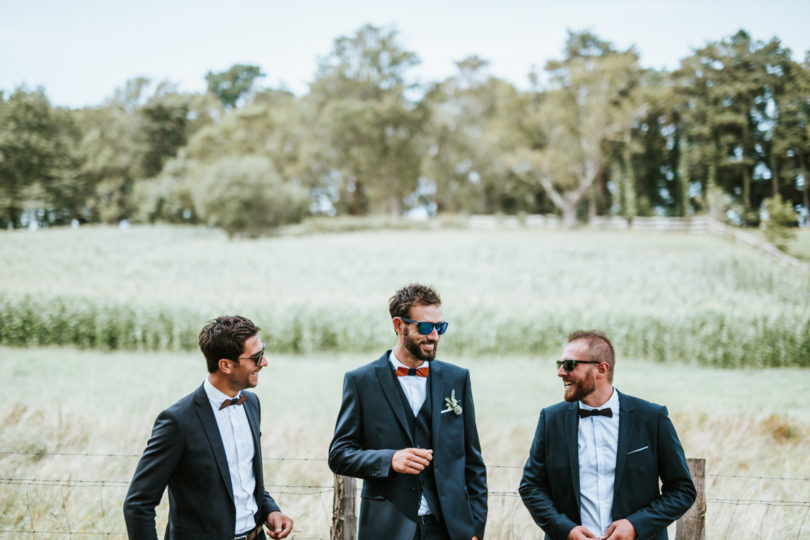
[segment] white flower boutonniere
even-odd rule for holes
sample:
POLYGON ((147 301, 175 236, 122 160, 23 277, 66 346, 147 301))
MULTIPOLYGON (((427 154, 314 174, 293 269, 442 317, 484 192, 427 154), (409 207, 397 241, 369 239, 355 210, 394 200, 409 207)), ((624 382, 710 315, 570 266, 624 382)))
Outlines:
POLYGON ((445 406, 446 408, 441 411, 441 415, 442 414, 453 411, 457 415, 461 415, 463 409, 462 409, 461 405, 457 400, 455 396, 455 390, 453 389, 450 396, 445 398, 445 406))

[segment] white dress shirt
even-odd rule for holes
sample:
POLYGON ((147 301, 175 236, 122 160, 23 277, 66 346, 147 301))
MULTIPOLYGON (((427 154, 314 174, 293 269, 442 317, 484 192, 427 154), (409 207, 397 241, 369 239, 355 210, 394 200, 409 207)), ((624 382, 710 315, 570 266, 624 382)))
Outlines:
POLYGON ((220 410, 222 403, 231 398, 214 387, 206 377, 204 384, 204 389, 208 397, 213 410, 226 455, 234 498, 236 518, 234 534, 240 533, 255 528, 255 514, 258 509, 254 494, 255 486, 255 478, 253 470, 254 447, 253 438, 246 414, 244 405, 231 405, 220 410))
MULTIPOLYGON (((423 405, 426 399, 427 385, 427 378, 416 376, 398 376, 397 379, 412 409, 414 417, 418 416, 419 412, 423 405)), ((431 513, 426 497, 422 494, 419 508, 417 512, 419 516, 431 513)), ((392 350, 389 359, 396 372, 396 367, 410 368, 398 360, 392 350)), ((424 361, 416 368, 425 366, 426 362, 424 361)))
MULTIPOLYGON (((611 408, 613 417, 606 417, 597 415, 578 419, 578 445, 580 492, 580 510, 582 523, 591 533, 603 537, 611 523, 619 427, 619 399, 614 387, 610 400, 597 409, 611 408)), ((580 402, 579 409, 595 409, 580 402)))

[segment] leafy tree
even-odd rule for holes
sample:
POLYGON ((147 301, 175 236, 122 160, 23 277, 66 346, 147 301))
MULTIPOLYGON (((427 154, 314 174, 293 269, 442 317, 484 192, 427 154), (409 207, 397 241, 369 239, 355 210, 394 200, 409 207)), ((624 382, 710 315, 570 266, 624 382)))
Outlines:
POLYGON ((536 91, 521 125, 525 137, 512 156, 513 168, 526 180, 542 187, 551 202, 562 214, 566 227, 576 223, 577 210, 587 197, 595 204, 600 193, 604 193, 606 173, 609 169, 609 142, 623 140, 633 122, 645 108, 633 98, 641 76, 637 54, 632 50, 621 52, 614 50, 610 44, 587 32, 569 34, 565 59, 549 62, 546 67, 550 80, 549 88, 542 92, 536 91))
MULTIPOLYGON (((702 176, 708 179, 710 167, 714 167, 718 186, 734 197, 741 205, 743 222, 755 223, 759 216, 755 209, 767 194, 767 180, 773 185, 771 192, 778 192, 779 158, 774 152, 780 153, 779 145, 770 126, 777 125, 780 98, 790 77, 791 69, 790 51, 782 47, 777 38, 765 43, 753 40, 747 32, 741 30, 729 38, 709 43, 682 61, 681 67, 674 75, 681 89, 684 100, 683 115, 686 137, 694 143, 693 156, 702 169, 702 176)), ((704 193, 708 193, 711 187, 705 186, 704 193)))
POLYGON ((503 157, 514 131, 512 121, 520 115, 521 97, 513 86, 506 82, 486 74, 488 62, 475 55, 456 63, 459 73, 436 84, 425 95, 423 103, 430 112, 429 120, 425 126, 425 145, 427 149, 422 164, 423 181, 428 181, 435 192, 429 198, 439 212, 509 213, 536 211, 536 191, 519 181, 503 157))
POLYGON ((407 99, 407 92, 415 86, 407 80, 407 71, 418 63, 416 55, 400 48, 395 31, 367 25, 358 30, 354 36, 336 38, 331 55, 321 60, 316 78, 311 86, 308 108, 312 115, 312 123, 320 136, 317 160, 324 164, 321 179, 321 192, 330 194, 331 202, 339 212, 358 214, 386 211, 392 215, 400 215, 405 199, 416 190, 421 158, 420 137, 427 115, 425 109, 407 99))
POLYGON ((306 214, 309 200, 307 192, 296 183, 283 181, 268 158, 256 156, 238 158, 228 157, 222 158, 199 170, 199 180, 192 188, 192 196, 198 215, 208 224, 221 227, 232 237, 239 232, 254 235, 284 224, 299 222, 306 214))
POLYGON ((81 214, 86 188, 85 179, 78 174, 79 158, 76 149, 78 141, 78 131, 69 112, 63 109, 53 108, 42 90, 29 91, 20 86, 7 98, 0 93, 0 213, 0 224, 12 227, 23 225, 24 213, 26 222, 57 223, 66 223, 81 214))
POLYGON ((259 67, 255 65, 235 64, 225 71, 219 72, 209 71, 205 77, 207 83, 208 91, 218 97, 225 108, 233 109, 243 102, 250 93, 256 80, 264 76, 259 67))

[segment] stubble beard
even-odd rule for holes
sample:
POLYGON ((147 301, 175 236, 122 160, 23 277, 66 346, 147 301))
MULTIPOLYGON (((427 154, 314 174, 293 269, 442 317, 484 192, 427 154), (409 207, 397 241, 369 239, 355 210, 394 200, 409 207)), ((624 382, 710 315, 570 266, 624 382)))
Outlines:
POLYGON ((429 362, 434 361, 439 342, 428 339, 422 343, 433 343, 433 351, 425 352, 421 349, 419 339, 422 335, 417 333, 417 338, 413 339, 410 332, 407 327, 405 328, 403 344, 406 350, 416 359, 429 362))
POLYGON ((596 390, 595 380, 593 372, 589 371, 588 374, 581 379, 577 381, 569 379, 573 384, 572 386, 565 387, 564 394, 564 401, 571 402, 581 401, 596 390))

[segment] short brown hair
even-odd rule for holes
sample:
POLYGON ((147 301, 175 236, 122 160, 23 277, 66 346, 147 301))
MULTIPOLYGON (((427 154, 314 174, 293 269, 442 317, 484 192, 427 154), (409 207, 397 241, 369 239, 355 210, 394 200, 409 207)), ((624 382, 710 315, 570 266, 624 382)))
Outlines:
POLYGON ((590 360, 595 360, 601 362, 606 362, 609 366, 608 377, 608 381, 612 383, 615 363, 615 354, 614 349, 609 339, 603 332, 594 330, 579 330, 572 333, 568 336, 567 342, 582 341, 586 342, 588 346, 588 355, 590 360))
POLYGON ((201 350, 206 359, 208 372, 213 373, 217 371, 219 360, 224 358, 237 361, 244 349, 244 342, 259 332, 260 328, 247 318, 240 316, 221 316, 208 322, 201 330, 198 341, 201 350))
POLYGON ((432 287, 419 284, 410 284, 397 291, 389 300, 389 312, 392 318, 399 317, 410 318, 410 310, 413 305, 441 305, 441 299, 438 293, 432 287))

